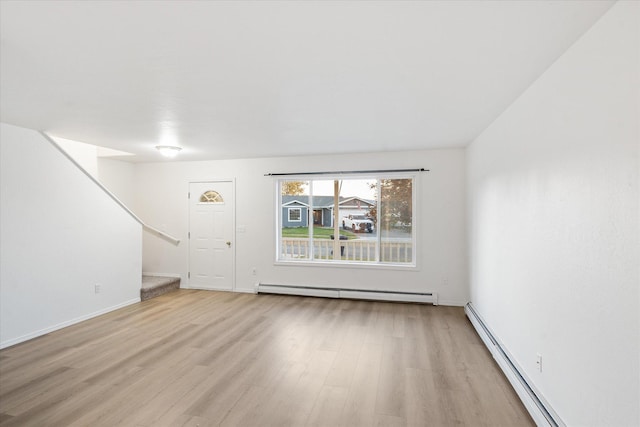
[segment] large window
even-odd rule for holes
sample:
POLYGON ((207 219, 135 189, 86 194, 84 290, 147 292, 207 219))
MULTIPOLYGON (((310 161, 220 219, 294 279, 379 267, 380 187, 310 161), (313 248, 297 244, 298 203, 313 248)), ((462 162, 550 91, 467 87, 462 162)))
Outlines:
POLYGON ((278 205, 277 226, 278 230, 277 249, 277 261, 296 263, 332 263, 374 265, 387 265, 411 267, 415 266, 416 247, 415 240, 415 175, 387 176, 374 176, 324 177, 312 180, 289 178, 277 180, 278 205))

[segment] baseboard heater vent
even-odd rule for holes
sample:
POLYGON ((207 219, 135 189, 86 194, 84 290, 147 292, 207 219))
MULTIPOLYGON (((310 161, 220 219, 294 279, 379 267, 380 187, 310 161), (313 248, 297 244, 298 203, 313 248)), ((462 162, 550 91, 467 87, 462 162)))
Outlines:
POLYGON ((358 299, 403 302, 408 302, 431 303, 438 306, 437 293, 424 293, 402 292, 367 290, 333 288, 324 288, 304 286, 265 284, 260 283, 256 285, 256 293, 275 294, 280 294, 334 298, 358 299))
POLYGON ((549 404, 545 402, 529 383, 519 367, 515 364, 510 356, 483 321, 473 307, 471 303, 465 304, 465 313, 502 370, 534 420, 537 426, 564 427, 566 426, 552 409, 549 404))

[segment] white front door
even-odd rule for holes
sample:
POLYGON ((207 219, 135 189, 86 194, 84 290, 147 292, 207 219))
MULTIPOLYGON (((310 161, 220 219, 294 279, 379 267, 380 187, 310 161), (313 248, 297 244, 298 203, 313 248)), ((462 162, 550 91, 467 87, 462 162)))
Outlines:
POLYGON ((218 290, 232 290, 234 286, 233 280, 235 247, 234 246, 234 181, 214 181, 212 182, 193 182, 189 184, 189 203, 190 207, 189 236, 189 287, 196 288, 218 290))

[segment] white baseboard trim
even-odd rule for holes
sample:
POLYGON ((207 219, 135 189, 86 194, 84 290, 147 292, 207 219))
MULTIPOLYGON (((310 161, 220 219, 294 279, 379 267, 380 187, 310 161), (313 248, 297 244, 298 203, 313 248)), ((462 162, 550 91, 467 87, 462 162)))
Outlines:
POLYGON ((193 287, 188 286, 184 287, 181 287, 181 289, 190 290, 200 290, 216 292, 222 292, 243 293, 254 294, 257 292, 253 289, 231 289, 223 290, 213 289, 201 287, 193 287))
POLYGON ((140 298, 138 297, 107 308, 60 323, 40 330, 23 335, 19 337, 0 342, 0 350, 29 340, 78 323, 127 306, 141 302, 140 298))
POLYGON ((265 293, 320 297, 373 300, 403 302, 431 303, 438 306, 438 298, 437 293, 431 292, 420 293, 416 292, 388 291, 335 288, 327 288, 293 285, 288 285, 266 284, 260 283, 256 285, 256 293, 265 293))
POLYGON ((500 367, 532 417, 537 426, 543 427, 566 427, 564 423, 538 391, 533 387, 522 370, 515 362, 506 349, 496 338, 474 308, 470 302, 464 306, 466 314, 484 343, 500 367))
POLYGON ((234 289, 234 292, 239 293, 255 294, 256 293, 255 290, 251 289, 248 289, 244 288, 242 289, 234 289))
POLYGON ((193 286, 188 286, 182 287, 181 285, 181 289, 195 290, 199 290, 217 292, 237 292, 236 290, 232 289, 215 289, 203 287, 193 286))
POLYGON ((260 284, 257 288, 257 294, 264 293, 288 295, 301 296, 308 296, 330 298, 339 298, 340 294, 338 290, 317 288, 301 287, 295 287, 271 285, 260 284))
POLYGON ((465 300, 464 302, 452 300, 440 299, 438 301, 438 305, 447 306, 459 307, 463 307, 465 306, 467 302, 465 300))

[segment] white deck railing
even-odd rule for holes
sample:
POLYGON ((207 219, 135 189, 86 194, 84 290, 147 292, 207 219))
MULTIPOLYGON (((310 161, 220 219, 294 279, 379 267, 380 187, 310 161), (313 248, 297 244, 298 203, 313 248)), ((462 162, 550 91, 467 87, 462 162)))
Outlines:
MULTIPOLYGON (((341 252, 340 260, 354 261, 373 262, 377 261, 376 256, 377 240, 371 239, 340 240, 341 252)), ((380 260, 384 262, 403 263, 409 263, 413 261, 412 240, 405 238, 391 238, 387 239, 382 239, 380 243, 380 260)), ((281 239, 281 259, 298 259, 302 260, 311 258, 311 247, 309 243, 309 238, 291 238, 287 237, 281 239)), ((328 260, 333 259, 333 253, 334 241, 327 239, 313 239, 313 259, 324 259, 328 260)))

